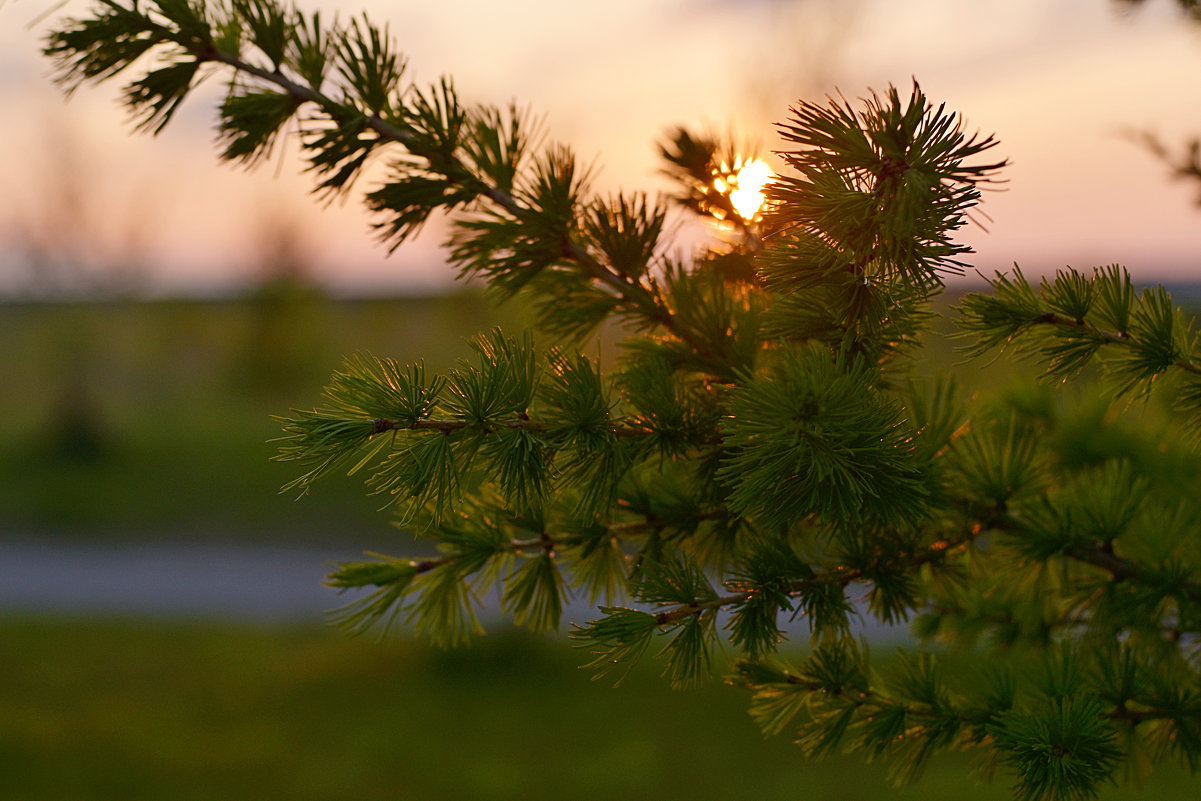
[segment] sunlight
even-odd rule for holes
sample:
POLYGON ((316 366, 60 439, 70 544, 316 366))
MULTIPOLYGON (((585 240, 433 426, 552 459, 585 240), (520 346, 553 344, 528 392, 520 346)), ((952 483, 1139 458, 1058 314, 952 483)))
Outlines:
POLYGON ((767 163, 759 159, 754 159, 742 164, 739 158, 727 173, 724 163, 722 173, 728 177, 719 177, 714 180, 714 188, 723 193, 728 191, 730 201, 734 209, 743 220, 750 221, 754 219, 761 209, 765 201, 764 188, 772 176, 771 170, 767 163))

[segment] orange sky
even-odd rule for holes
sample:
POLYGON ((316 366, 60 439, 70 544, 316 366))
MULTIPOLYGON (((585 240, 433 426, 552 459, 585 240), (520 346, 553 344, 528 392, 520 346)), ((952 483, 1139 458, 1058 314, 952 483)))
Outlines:
MULTIPOLYGON (((1201 279, 1201 212, 1194 204, 1196 188, 1167 181, 1166 170, 1122 133, 1149 128, 1173 144, 1201 133, 1201 25, 1186 23, 1169 0, 1151 0, 1135 14, 1108 0, 655 0, 455 2, 352 0, 343 4, 306 0, 302 5, 350 13, 364 8, 392 25, 419 81, 451 73, 467 99, 503 103, 514 97, 544 115, 549 133, 601 167, 599 187, 661 189, 653 143, 672 124, 728 126, 773 148, 772 125, 796 99, 840 89, 849 96, 918 78, 929 97, 965 114, 971 128, 998 135, 1001 154, 1011 159, 1006 192, 987 196, 988 231, 964 231, 980 270, 1006 269, 1016 260, 1028 274, 1121 261, 1142 281, 1201 279)), ((17 155, 0 161, 0 291, 27 277, 16 250, 30 239, 74 247, 98 264, 135 253, 143 280, 154 290, 219 289, 243 279, 261 247, 263 225, 273 219, 291 221, 323 282, 347 290, 429 290, 446 284, 453 274, 441 257, 436 229, 390 258, 370 239, 367 214, 356 204, 322 210, 306 193, 293 153, 251 175, 217 164, 212 143, 214 80, 158 139, 129 134, 111 88, 84 88, 67 104, 47 79, 48 65, 36 52, 43 26, 26 27, 50 0, 9 0, 0 6, 0 152, 17 155), (82 195, 66 226, 53 198, 66 192, 82 195)), ((83 12, 87 0, 70 0, 65 11, 83 12)))

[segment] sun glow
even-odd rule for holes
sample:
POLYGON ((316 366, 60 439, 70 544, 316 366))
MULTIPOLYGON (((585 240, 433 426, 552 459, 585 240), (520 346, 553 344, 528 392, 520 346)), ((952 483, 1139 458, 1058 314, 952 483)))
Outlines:
POLYGON ((736 212, 743 220, 750 221, 754 219, 761 209, 765 201, 764 188, 773 175, 767 163, 759 159, 755 159, 742 163, 740 158, 730 170, 723 164, 722 175, 714 180, 714 188, 719 192, 724 194, 728 192, 730 202, 736 212))

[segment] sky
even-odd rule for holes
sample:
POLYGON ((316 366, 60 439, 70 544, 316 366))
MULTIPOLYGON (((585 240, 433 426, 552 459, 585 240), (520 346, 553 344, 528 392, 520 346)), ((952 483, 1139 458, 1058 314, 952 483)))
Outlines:
MULTIPOLYGON (((1168 169, 1132 140, 1132 134, 1150 130, 1178 149, 1201 129, 1201 24, 1189 22, 1170 0, 1150 0, 1134 9, 1113 0, 594 0, 456 0, 439 3, 404 0, 302 0, 301 7, 350 14, 363 9, 394 32, 418 83, 450 73, 466 100, 502 104, 515 100, 542 117, 548 135, 598 167, 597 189, 664 190, 654 143, 676 124, 730 131, 769 150, 781 147, 772 129, 799 99, 818 99, 837 91, 852 99, 893 84, 905 91, 915 78, 931 99, 963 114, 968 130, 997 135, 997 154, 1010 160, 1002 190, 986 194, 981 222, 958 236, 977 250, 969 260, 985 275, 1019 264, 1028 275, 1121 262, 1142 282, 1201 280, 1201 213, 1195 186, 1169 180, 1168 169)), ((318 281, 344 293, 427 292, 446 288, 456 275, 439 246, 445 231, 437 224, 391 256, 371 236, 369 215, 356 201, 326 208, 310 195, 294 145, 252 174, 218 162, 212 136, 221 80, 210 79, 158 138, 132 133, 116 99, 118 86, 84 87, 68 100, 50 79, 50 63, 38 54, 41 38, 58 17, 86 12, 88 0, 68 0, 63 10, 39 22, 51 0, 0 0, 0 153, 0 269, 0 292, 13 292, 53 273, 53 257, 32 269, 23 254, 31 251, 72 259, 150 293, 222 292, 259 277, 271 242, 286 238, 318 281)))

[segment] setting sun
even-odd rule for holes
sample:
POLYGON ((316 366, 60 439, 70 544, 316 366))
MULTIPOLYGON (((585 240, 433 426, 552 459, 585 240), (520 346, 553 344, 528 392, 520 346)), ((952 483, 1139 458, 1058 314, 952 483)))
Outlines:
POLYGON ((720 192, 728 192, 730 201, 734 209, 743 220, 752 221, 760 210, 765 200, 764 188, 772 176, 771 170, 767 163, 759 159, 754 159, 742 164, 739 159, 731 170, 722 172, 728 176, 715 179, 714 186, 720 192))

